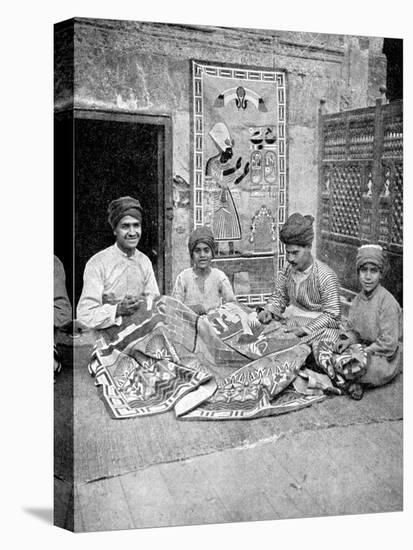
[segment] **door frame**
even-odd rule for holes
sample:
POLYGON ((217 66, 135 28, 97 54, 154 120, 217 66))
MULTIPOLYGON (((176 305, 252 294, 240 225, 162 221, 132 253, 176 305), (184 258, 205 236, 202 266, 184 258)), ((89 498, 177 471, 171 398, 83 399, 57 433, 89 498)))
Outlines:
POLYGON ((161 294, 170 294, 172 287, 172 230, 173 208, 172 171, 173 146, 172 135, 172 115, 160 114, 124 113, 106 110, 97 110, 79 109, 73 108, 73 119, 88 119, 152 125, 164 130, 158 132, 158 174, 157 191, 159 199, 157 217, 161 227, 158 227, 158 236, 157 249, 163 252, 158 259, 158 284, 161 294))

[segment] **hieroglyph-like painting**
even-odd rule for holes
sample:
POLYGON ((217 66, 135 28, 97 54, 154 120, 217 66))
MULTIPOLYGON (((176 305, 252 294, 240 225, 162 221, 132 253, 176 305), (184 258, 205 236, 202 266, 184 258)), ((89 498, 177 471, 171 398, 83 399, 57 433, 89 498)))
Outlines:
POLYGON ((276 264, 279 270, 284 264, 284 253, 278 242, 278 226, 284 223, 286 211, 287 179, 286 122, 286 83, 284 71, 228 66, 211 65, 192 61, 193 94, 193 111, 192 128, 193 166, 192 175, 194 202, 194 226, 207 225, 211 227, 218 243, 217 259, 271 255, 279 258, 276 264))

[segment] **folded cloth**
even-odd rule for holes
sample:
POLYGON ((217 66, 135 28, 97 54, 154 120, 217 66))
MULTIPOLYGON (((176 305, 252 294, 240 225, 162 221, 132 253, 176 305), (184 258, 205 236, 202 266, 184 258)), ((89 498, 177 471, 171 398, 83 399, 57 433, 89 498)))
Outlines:
POLYGON ((340 394, 341 392, 339 389, 334 387, 332 382, 328 375, 316 372, 308 368, 304 368, 299 371, 297 378, 293 382, 294 389, 298 392, 307 395, 323 395, 324 393, 329 394, 340 394))

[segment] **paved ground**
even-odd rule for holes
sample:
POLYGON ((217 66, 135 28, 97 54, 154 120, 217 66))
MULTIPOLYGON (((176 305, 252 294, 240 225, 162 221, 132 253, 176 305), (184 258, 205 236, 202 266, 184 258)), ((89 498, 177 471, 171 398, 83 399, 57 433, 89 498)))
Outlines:
POLYGON ((287 518, 394 511, 400 511, 403 505, 402 468, 402 375, 388 386, 366 393, 362 401, 356 402, 344 397, 331 398, 310 408, 281 416, 254 420, 225 422, 177 421, 173 412, 142 419, 114 420, 110 419, 85 368, 90 347, 78 346, 75 352, 75 370, 66 369, 55 385, 56 399, 55 484, 56 488, 55 523, 79 531, 87 531, 287 518), (73 492, 70 448, 73 431, 75 444, 74 485, 73 492), (74 394, 74 425, 68 423, 71 390, 74 394))

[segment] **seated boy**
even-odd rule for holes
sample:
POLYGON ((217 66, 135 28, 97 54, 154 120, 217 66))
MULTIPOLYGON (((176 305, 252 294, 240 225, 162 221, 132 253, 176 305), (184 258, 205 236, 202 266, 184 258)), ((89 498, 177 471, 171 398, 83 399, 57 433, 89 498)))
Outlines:
POLYGON ((384 257, 382 248, 378 245, 364 245, 357 250, 356 267, 361 288, 361 292, 355 297, 350 307, 348 322, 341 334, 336 350, 340 355, 332 357, 331 362, 333 368, 351 382, 348 391, 352 398, 361 399, 364 387, 381 386, 392 380, 401 371, 401 352, 400 348, 401 326, 401 309, 395 298, 380 283, 384 267, 384 257), (346 355, 350 355, 354 350, 353 357, 344 369, 340 369, 340 365, 345 365, 346 355))

